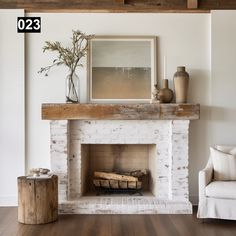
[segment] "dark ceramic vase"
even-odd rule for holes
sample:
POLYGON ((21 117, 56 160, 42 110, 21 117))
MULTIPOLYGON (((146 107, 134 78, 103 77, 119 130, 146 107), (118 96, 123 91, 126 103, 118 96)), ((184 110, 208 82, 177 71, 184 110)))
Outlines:
POLYGON ((170 103, 172 101, 173 97, 173 92, 170 88, 169 90, 168 84, 168 80, 166 79, 164 79, 163 82, 163 88, 160 90, 159 95, 160 98, 162 103, 170 103))

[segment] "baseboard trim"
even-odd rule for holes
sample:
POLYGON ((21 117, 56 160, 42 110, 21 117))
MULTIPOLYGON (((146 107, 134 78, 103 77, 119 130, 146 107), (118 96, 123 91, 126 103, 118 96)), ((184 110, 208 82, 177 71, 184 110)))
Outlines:
POLYGON ((0 196, 0 206, 16 206, 18 205, 17 200, 17 196, 15 195, 7 195, 3 196, 0 196))

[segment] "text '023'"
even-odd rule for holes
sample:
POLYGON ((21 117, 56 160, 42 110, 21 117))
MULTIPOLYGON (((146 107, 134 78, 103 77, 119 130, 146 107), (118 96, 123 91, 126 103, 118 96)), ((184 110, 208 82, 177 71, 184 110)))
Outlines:
POLYGON ((20 33, 41 33, 41 17, 17 17, 17 32, 20 33))

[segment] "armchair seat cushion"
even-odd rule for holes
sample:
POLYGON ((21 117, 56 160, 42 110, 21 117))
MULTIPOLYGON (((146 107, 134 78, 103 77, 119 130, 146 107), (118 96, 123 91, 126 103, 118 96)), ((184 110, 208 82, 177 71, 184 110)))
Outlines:
POLYGON ((236 181, 214 181, 207 185, 205 189, 206 197, 219 198, 232 199, 236 199, 236 181))

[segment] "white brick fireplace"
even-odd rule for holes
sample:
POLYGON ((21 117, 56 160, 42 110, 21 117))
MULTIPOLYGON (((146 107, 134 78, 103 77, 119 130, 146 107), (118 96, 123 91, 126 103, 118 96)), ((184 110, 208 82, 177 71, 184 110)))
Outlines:
MULTIPOLYGON (((137 120, 120 119, 82 119, 54 120, 50 122, 51 136, 51 168, 53 172, 59 176, 59 209, 60 213, 103 214, 140 214, 179 213, 192 214, 192 206, 189 200, 188 171, 188 151, 189 145, 188 141, 189 119, 156 119, 149 120, 145 118, 137 120), (82 149, 89 144, 117 144, 122 145, 145 144, 152 147, 152 157, 148 160, 149 170, 151 174, 151 183, 150 194, 141 196, 131 195, 83 195, 83 185, 85 181, 83 175, 85 165, 83 160, 88 158, 82 149)), ((197 119, 199 114, 197 116, 192 119, 197 119)), ((175 115, 177 114, 175 109, 175 115)))

